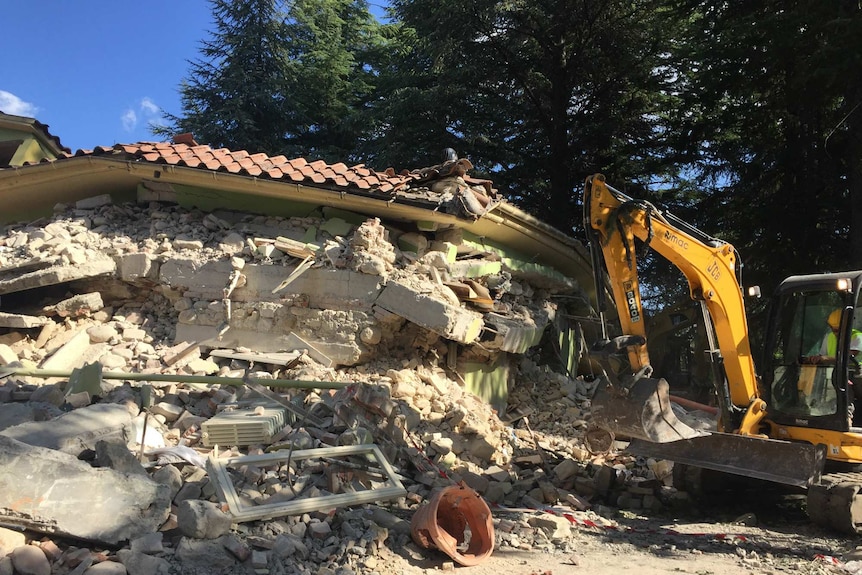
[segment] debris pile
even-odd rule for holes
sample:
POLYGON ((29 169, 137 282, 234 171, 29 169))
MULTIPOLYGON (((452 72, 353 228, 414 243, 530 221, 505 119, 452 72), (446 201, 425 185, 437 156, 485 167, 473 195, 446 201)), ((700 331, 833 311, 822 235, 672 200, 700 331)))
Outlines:
POLYGON ((194 572, 321 573, 386 572, 397 554, 421 557, 431 552, 411 543, 410 517, 440 489, 462 484, 482 496, 493 512, 495 546, 569 552, 570 523, 561 512, 610 523, 616 507, 657 510, 680 496, 669 486, 669 464, 588 453, 581 438, 589 425, 589 400, 596 382, 557 372, 541 359, 541 339, 560 313, 559 293, 585 303, 572 281, 522 262, 455 229, 426 234, 348 213, 286 218, 186 209, 167 204, 114 204, 107 195, 56 208, 54 218, 0 229, 0 525, 0 573, 131 573, 194 572), (494 393, 482 398, 484 387, 500 383, 494 393))

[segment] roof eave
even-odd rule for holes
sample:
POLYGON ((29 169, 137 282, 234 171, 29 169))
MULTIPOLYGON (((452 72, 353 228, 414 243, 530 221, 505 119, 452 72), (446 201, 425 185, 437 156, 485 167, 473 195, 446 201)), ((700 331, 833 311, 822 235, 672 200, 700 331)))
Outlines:
POLYGON ((57 203, 73 203, 81 199, 107 193, 117 195, 134 193, 139 183, 146 180, 248 194, 254 196, 294 200, 353 211, 388 219, 437 222, 442 225, 460 228, 501 243, 515 247, 521 252, 551 266, 577 281, 584 290, 593 292, 588 254, 581 243, 514 206, 503 203, 477 220, 469 220, 435 210, 401 202, 391 196, 377 197, 295 183, 172 165, 135 161, 117 157, 85 155, 57 161, 0 170, 0 213, 6 221, 30 219, 49 213, 57 203))

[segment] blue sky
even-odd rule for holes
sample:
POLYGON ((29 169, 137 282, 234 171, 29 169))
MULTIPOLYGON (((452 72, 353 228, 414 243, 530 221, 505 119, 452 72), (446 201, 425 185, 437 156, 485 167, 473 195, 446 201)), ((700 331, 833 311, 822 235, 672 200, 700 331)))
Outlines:
POLYGON ((0 11, 0 54, 4 54, 4 69, 0 77, 0 108, 3 112, 32 117, 49 125, 49 131, 71 150, 158 139, 151 135, 148 124, 160 121, 162 110, 176 114, 180 112, 179 84, 188 74, 188 61, 198 58, 199 44, 213 28, 210 10, 206 0, 150 0, 144 3, 122 0, 114 2, 84 2, 61 0, 50 0, 41 3, 7 2, 0 11))
MULTIPOLYGON (((159 139, 151 134, 149 124, 161 122, 163 111, 181 114, 179 86, 190 70, 188 61, 199 58, 200 41, 210 38, 214 28, 207 0, 166 0, 95 2, 71 0, 47 0, 40 3, 4 2, 0 10, 0 51, 5 62, 0 77, 0 109, 5 113, 33 117, 48 125, 51 133, 73 150, 159 139)), ((381 17, 385 2, 371 0, 371 9, 381 17)))

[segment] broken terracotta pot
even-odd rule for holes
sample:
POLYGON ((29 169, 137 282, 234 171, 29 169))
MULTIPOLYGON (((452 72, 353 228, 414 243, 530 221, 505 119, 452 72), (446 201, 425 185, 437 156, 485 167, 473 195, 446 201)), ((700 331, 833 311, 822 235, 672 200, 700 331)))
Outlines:
POLYGON ((460 565, 467 566, 477 565, 492 554, 494 543, 494 529, 489 507, 477 493, 464 484, 447 487, 434 493, 427 503, 416 512, 411 521, 411 532, 413 540, 420 546, 430 549, 435 548, 445 553, 460 565))

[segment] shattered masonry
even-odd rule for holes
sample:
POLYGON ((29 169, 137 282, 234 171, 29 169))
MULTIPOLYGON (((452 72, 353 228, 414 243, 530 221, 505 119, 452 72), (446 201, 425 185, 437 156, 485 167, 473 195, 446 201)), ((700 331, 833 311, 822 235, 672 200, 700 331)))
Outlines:
MULTIPOLYGON (((410 542, 410 517, 436 490, 463 482, 489 502, 512 507, 563 505, 597 523, 611 524, 612 506, 658 508, 670 502, 667 464, 651 461, 636 470, 613 457, 589 454, 582 445, 594 383, 549 366, 560 363, 576 371, 585 328, 575 322, 591 313, 577 268, 578 254, 559 259, 560 269, 520 250, 534 242, 568 245, 525 214, 500 206, 490 184, 435 167, 401 179, 387 174, 375 194, 394 181, 395 206, 375 211, 305 207, 302 215, 257 215, 227 204, 195 209, 188 198, 229 197, 229 192, 197 187, 209 174, 184 155, 183 172, 161 167, 161 182, 145 164, 170 159, 172 153, 217 154, 204 145, 120 146, 0 172, 0 203, 35 193, 29 175, 81 170, 81 159, 100 167, 134 156, 125 174, 148 174, 115 196, 85 192, 90 171, 67 177, 66 195, 50 215, 34 216, 0 229, 0 523, 26 529, 26 539, 0 527, 0 564, 28 560, 36 542, 50 571, 83 573, 102 562, 129 572, 232 572, 240 566, 260 572, 400 572, 398 553, 426 554, 410 542), (51 498, 33 498, 21 475, 37 473, 51 498), (271 519, 240 521, 225 503, 226 492, 243 513, 271 519), (343 447, 379 452, 378 464, 343 447), (512 236, 506 226, 533 227, 527 236, 512 236), (404 202, 424 205, 425 220, 404 202), (255 393, 255 382, 269 382, 268 393, 255 393), (167 182, 194 171, 191 183, 167 182), (315 502, 338 501, 334 509, 318 508, 315 502), (293 462, 291 452, 310 456, 293 462)), ((496 547, 570 550, 570 522, 552 516, 511 513, 493 517, 496 547)), ((369 170, 336 166, 330 177, 370 178, 369 170)), ((263 200, 241 191, 239 203, 261 208, 263 200)), ((305 177, 322 166, 297 162, 305 177)), ((223 187, 225 174, 212 172, 212 181, 223 187)), ((462 160, 453 171, 470 169, 462 160)))

